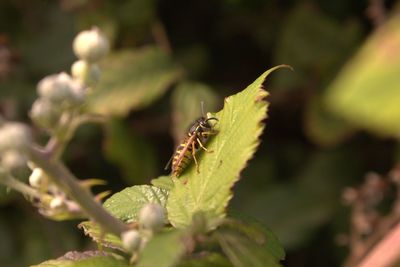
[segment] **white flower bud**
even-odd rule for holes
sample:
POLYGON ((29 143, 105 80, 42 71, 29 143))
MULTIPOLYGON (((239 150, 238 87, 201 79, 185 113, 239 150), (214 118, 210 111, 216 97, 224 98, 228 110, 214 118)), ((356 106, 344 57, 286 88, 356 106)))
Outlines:
POLYGON ((48 76, 44 78, 38 83, 37 90, 40 97, 56 104, 59 104, 63 102, 68 102, 74 99, 73 91, 72 93, 71 88, 70 82, 72 80, 69 75, 65 73, 59 73, 61 74, 56 74, 48 76))
POLYGON ((47 182, 47 178, 42 169, 40 168, 35 168, 32 172, 29 178, 29 183, 32 187, 36 188, 40 188, 41 186, 47 182))
POLYGON ((1 158, 1 163, 4 168, 10 171, 12 171, 17 170, 26 166, 26 159, 23 154, 15 150, 7 150, 2 153, 1 158))
POLYGON ((58 197, 54 197, 50 202, 50 208, 53 209, 59 209, 65 206, 65 199, 63 197, 57 196, 58 197))
POLYGON ((138 250, 141 244, 141 237, 138 231, 136 230, 129 230, 127 231, 122 233, 121 236, 123 246, 126 250, 130 252, 134 252, 138 250))
POLYGON ((83 86, 79 82, 72 79, 71 76, 64 72, 52 75, 46 77, 39 82, 37 89, 38 93, 40 97, 55 104, 65 104, 60 108, 74 106, 80 104, 84 101, 85 97, 85 92, 83 86))
POLYGON ((165 222, 165 209, 161 205, 154 203, 148 203, 140 210, 139 217, 139 225, 144 228, 149 229, 156 231, 160 230, 163 226, 165 222))
POLYGON ((71 85, 71 90, 73 94, 74 98, 72 99, 74 100, 73 104, 78 105, 83 103, 86 98, 86 91, 82 83, 77 80, 71 80, 70 87, 71 85))
POLYGON ((24 151, 31 145, 32 139, 31 132, 29 128, 25 125, 21 123, 11 122, 3 125, 0 129, 0 152, 5 152, 3 151, 10 150, 24 151))
POLYGON ((38 126, 47 129, 53 129, 57 124, 60 118, 62 112, 61 111, 60 107, 45 99, 39 98, 33 104, 31 110, 29 114, 34 123, 38 126))
POLYGON ((97 64, 91 64, 84 60, 78 60, 72 65, 71 70, 72 76, 83 84, 87 85, 91 85, 95 84, 99 81, 100 77, 100 69, 97 64))
POLYGON ((89 62, 96 62, 107 54, 109 50, 109 44, 108 40, 104 34, 97 28, 93 28, 93 29, 80 32, 75 38, 73 44, 73 49, 76 56, 80 59, 85 60, 89 62))

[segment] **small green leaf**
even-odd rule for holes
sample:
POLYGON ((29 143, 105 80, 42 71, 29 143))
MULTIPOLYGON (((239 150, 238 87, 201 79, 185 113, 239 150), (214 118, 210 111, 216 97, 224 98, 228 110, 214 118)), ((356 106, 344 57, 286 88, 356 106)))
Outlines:
POLYGON ((95 251, 79 252, 73 251, 74 252, 69 252, 62 257, 54 260, 49 260, 37 265, 31 267, 127 267, 130 265, 124 260, 118 259, 108 254, 103 252, 95 251))
POLYGON ((124 251, 121 239, 117 236, 109 233, 107 233, 100 228, 97 224, 91 221, 84 221, 79 224, 78 227, 84 230, 85 235, 86 235, 90 236, 93 240, 95 242, 103 246, 108 248, 117 249, 121 251, 124 251))
POLYGON ((169 221, 176 227, 184 227, 191 223, 193 214, 200 211, 205 213, 211 222, 225 217, 225 210, 232 195, 231 189, 239 177, 240 172, 254 153, 259 143, 258 139, 264 127, 262 120, 266 118, 267 104, 263 99, 269 94, 261 88, 265 78, 273 71, 279 68, 288 66, 281 65, 267 71, 259 77, 256 81, 241 92, 225 99, 225 104, 223 110, 214 115, 220 120, 215 126, 218 134, 211 137, 207 147, 214 153, 202 153, 198 155, 199 163, 199 173, 196 172, 196 168, 190 168, 178 179, 174 179, 174 188, 170 194, 167 205, 169 221))
POLYGON ((139 212, 142 207, 147 203, 157 203, 165 207, 168 195, 168 191, 154 186, 144 185, 136 186, 129 187, 113 195, 105 201, 104 206, 109 212, 119 219, 125 222, 130 222, 137 221, 139 212))
POLYGON ((164 232, 159 233, 151 238, 141 253, 139 262, 137 267, 171 267, 175 265, 179 260, 185 251, 184 236, 185 232, 181 230, 172 228, 164 232))
POLYGON ((120 120, 110 120, 106 126, 105 147, 104 145, 105 155, 109 161, 114 163, 119 166, 124 180, 129 184, 140 184, 145 182, 150 177, 154 176, 154 170, 156 169, 155 162, 155 154, 153 148, 145 138, 138 135, 120 120))
POLYGON ((356 126, 361 127, 378 134, 388 136, 399 137, 400 133, 400 77, 399 73, 400 69, 400 29, 398 26, 400 22, 400 18, 394 11, 394 16, 381 26, 377 30, 367 41, 361 49, 356 55, 342 70, 337 77, 329 87, 325 98, 328 109, 352 123, 356 126))
POLYGON ((231 263, 236 267, 246 267, 250 266, 255 267, 279 267, 281 266, 278 261, 274 257, 264 246, 250 239, 249 237, 231 229, 219 228, 214 234, 226 256, 230 259, 231 263))
POLYGON ((134 51, 123 51, 112 54, 103 61, 102 66, 102 76, 98 85, 95 89, 89 100, 89 109, 93 112, 108 115, 125 116, 130 110, 139 109, 145 107, 161 96, 168 88, 180 76, 180 72, 176 65, 172 62, 171 58, 159 49, 152 47, 148 47, 143 49, 134 51))
POLYGON ((170 176, 161 176, 159 177, 151 180, 151 184, 159 188, 164 189, 168 191, 169 191, 174 188, 174 184, 170 176))

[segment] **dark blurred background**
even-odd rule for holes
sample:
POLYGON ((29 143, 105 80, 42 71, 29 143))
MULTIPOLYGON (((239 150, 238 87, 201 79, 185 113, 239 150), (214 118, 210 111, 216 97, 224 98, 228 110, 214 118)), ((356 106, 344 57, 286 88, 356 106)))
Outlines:
MULTIPOLYGON (((55 1, 1 0, 0 5, 0 112, 7 119, 29 122, 28 111, 36 96, 36 83, 46 75, 68 70, 75 59, 72 50, 73 37, 80 31, 95 25, 101 28, 111 40, 113 52, 101 65, 103 72, 102 79, 90 103, 93 110, 112 117, 106 125, 89 124, 80 128, 65 153, 64 160, 79 178, 98 178, 106 180, 109 188, 116 192, 130 185, 148 183, 150 179, 167 173, 163 169, 188 124, 201 113, 200 102, 204 100, 206 111, 217 112, 222 106, 223 98, 243 89, 268 68, 281 63, 292 65, 294 72, 281 70, 271 75, 265 85, 269 92, 269 116, 259 149, 234 188, 235 194, 230 207, 261 221, 276 233, 287 251, 286 267, 340 266, 348 252, 344 236, 349 230, 349 209, 341 204, 341 193, 343 188, 361 183, 366 172, 388 173, 398 158, 398 135, 400 131, 400 55, 400 24, 390 18, 396 10, 394 1, 303 0, 216 0, 212 1, 162 0, 63 0, 55 1)), ((76 227, 77 222, 53 222, 41 217, 22 196, 0 187, 0 265, 6 267, 25 266, 60 256, 72 249, 82 250, 92 245, 76 227)), ((46 135, 36 128, 37 139, 45 143, 46 135)))

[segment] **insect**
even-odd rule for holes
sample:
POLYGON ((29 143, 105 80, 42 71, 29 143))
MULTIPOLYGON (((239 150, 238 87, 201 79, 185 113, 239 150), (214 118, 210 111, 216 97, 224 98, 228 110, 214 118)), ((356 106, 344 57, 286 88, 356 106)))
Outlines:
POLYGON ((183 140, 177 148, 174 153, 167 165, 165 169, 168 168, 170 163, 172 162, 171 168, 173 176, 178 177, 189 163, 193 159, 196 165, 197 172, 199 173, 199 167, 198 162, 196 158, 196 152, 201 148, 207 152, 212 152, 205 147, 205 143, 206 143, 210 135, 215 135, 217 132, 213 129, 213 125, 209 122, 213 120, 218 121, 218 119, 214 117, 207 118, 203 116, 198 119, 194 121, 190 127, 186 137, 183 140))

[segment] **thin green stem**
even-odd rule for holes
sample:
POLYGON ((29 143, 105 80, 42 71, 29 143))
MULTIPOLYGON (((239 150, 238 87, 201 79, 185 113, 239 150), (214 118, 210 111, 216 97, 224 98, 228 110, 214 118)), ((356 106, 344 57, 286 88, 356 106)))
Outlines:
POLYGON ((81 187, 76 177, 60 162, 56 158, 50 159, 46 153, 35 148, 31 148, 29 152, 30 160, 37 166, 43 169, 52 179, 65 193, 79 204, 84 212, 92 219, 104 227, 105 230, 120 236, 122 232, 126 231, 128 229, 127 225, 114 217, 103 208, 99 203, 94 200, 94 196, 87 190, 81 187))

